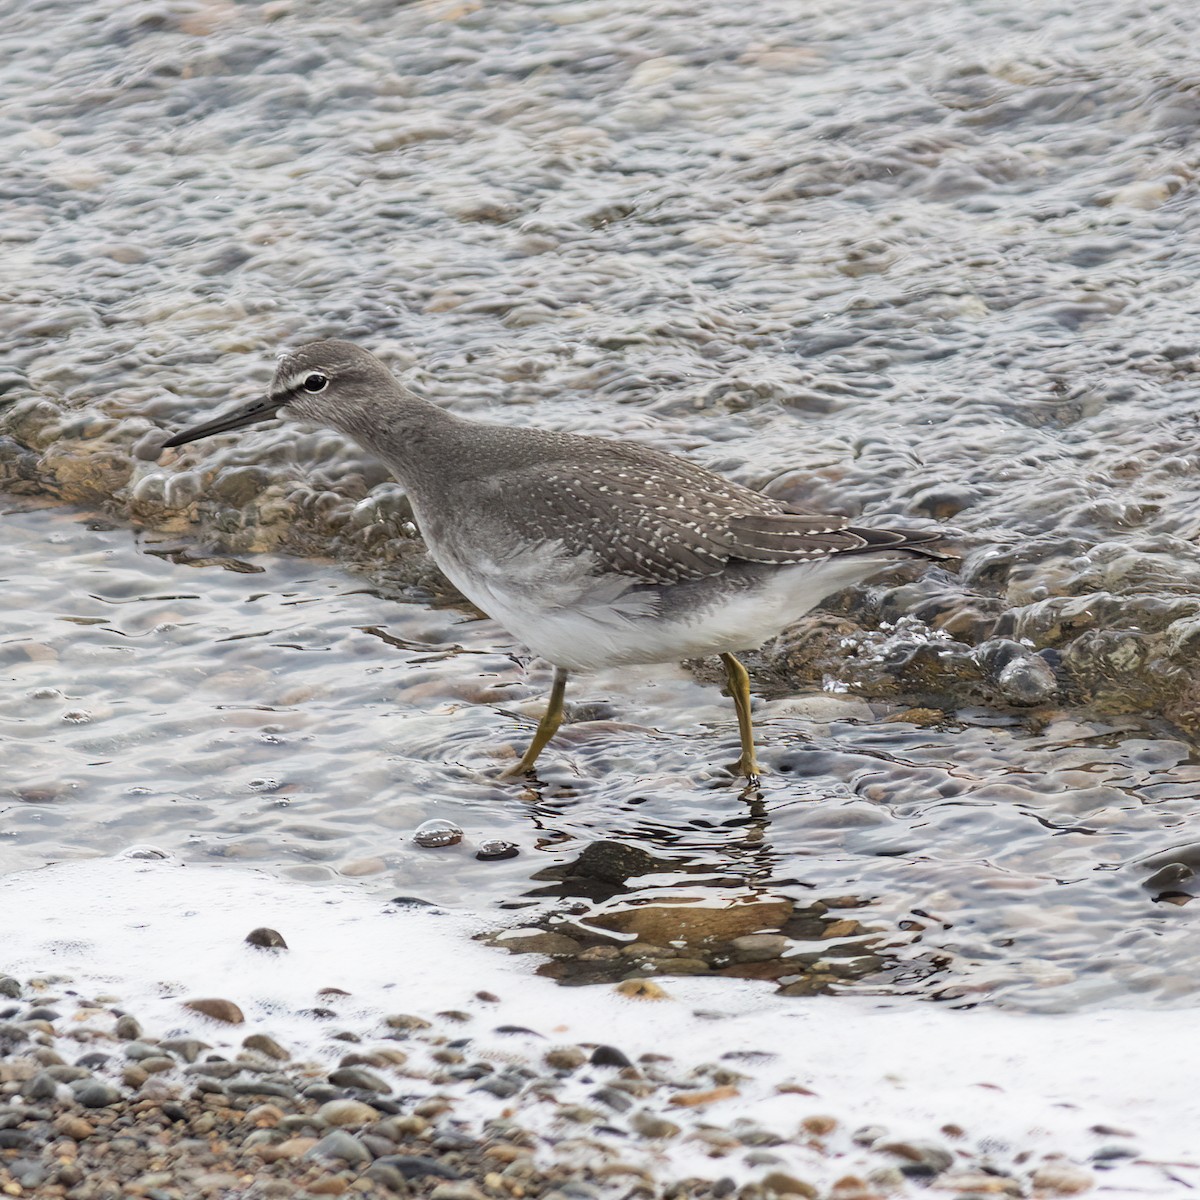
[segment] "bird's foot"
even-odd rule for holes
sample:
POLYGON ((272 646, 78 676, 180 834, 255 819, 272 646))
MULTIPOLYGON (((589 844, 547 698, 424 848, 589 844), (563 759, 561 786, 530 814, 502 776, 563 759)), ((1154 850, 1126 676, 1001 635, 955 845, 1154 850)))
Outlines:
POLYGON ((748 797, 754 795, 761 795, 761 781, 762 769, 755 759, 747 760, 743 758, 738 760, 731 768, 731 772, 737 777, 743 777, 746 782, 742 792, 743 797, 748 797))
POLYGON ((504 780, 519 779, 525 781, 533 781, 537 778, 532 766, 527 766, 521 761, 506 768, 499 773, 498 778, 504 780))

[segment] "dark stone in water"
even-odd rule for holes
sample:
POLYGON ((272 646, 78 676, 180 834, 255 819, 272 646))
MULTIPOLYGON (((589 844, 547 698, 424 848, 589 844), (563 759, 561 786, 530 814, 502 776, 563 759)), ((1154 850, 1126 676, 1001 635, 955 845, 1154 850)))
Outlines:
POLYGON ((601 1044, 594 1049, 589 1061, 594 1065, 599 1066, 627 1067, 632 1066, 631 1060, 621 1051, 617 1048, 609 1045, 601 1044))
POLYGON ((479 844, 475 856, 479 861, 500 860, 513 858, 519 855, 520 849, 516 844, 501 840, 487 840, 479 844))
POLYGON ((572 866, 572 874, 620 885, 632 877, 657 872, 669 866, 667 862, 639 848, 610 840, 601 840, 589 844, 580 854, 572 866))
POLYGON ((248 933, 245 938, 246 943, 253 946, 266 949, 288 949, 287 943, 281 934, 275 930, 268 927, 257 927, 248 933))
POLYGON ((1173 889, 1194 879, 1195 875, 1193 868, 1183 863, 1170 863, 1155 872, 1142 882, 1142 886, 1148 890, 1156 892, 1173 889))

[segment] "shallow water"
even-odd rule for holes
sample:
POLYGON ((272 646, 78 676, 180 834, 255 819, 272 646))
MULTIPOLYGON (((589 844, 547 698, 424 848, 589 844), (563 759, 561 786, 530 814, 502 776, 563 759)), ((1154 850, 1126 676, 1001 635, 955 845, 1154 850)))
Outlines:
MULTIPOLYGON (((1013 720, 970 711, 944 727, 918 728, 855 700, 823 695, 765 702, 759 707, 763 763, 770 770, 761 803, 747 804, 722 767, 737 751, 732 705, 717 692, 670 668, 635 677, 609 671, 579 682, 573 721, 546 754, 540 794, 494 777, 528 735, 548 672, 524 670, 502 629, 456 610, 381 596, 334 565, 273 556, 205 557, 188 542, 125 530, 68 509, 23 507, 3 514, 10 547, 2 586, 11 608, 0 648, 9 684, 0 705, 5 780, 0 795, 0 871, 149 843, 194 861, 232 859, 268 867, 301 884, 352 880, 382 901, 408 895, 501 919, 515 906, 523 923, 568 910, 585 923, 608 908, 584 887, 548 884, 547 869, 570 863, 597 838, 643 847, 667 859, 661 870, 631 882, 621 901, 751 896, 830 901, 867 931, 840 940, 879 959, 857 989, 1061 1009, 1148 994, 1160 1001, 1193 997, 1200 984, 1194 910, 1163 897, 1186 898, 1186 882, 1144 886, 1158 866, 1140 862, 1192 841, 1200 770, 1183 742, 1136 726, 1086 724, 1064 712, 1035 734, 1013 720), (413 845, 413 829, 435 816, 463 826, 463 843, 434 851, 413 845), (477 844, 493 837, 515 842, 522 853, 505 861, 477 862, 477 844)), ((836 956, 838 940, 793 946, 836 956)))
MULTIPOLYGON (((1000 597, 1022 631, 1053 644, 1068 642, 1036 602, 1113 591, 1124 642, 1153 656, 1141 637, 1195 610, 1177 602, 1195 583, 1194 316, 1200 251, 1189 150, 1196 116, 1184 31, 1196 26, 1190 5, 1081 2, 1065 12, 1020 14, 1004 3, 923 2, 897 22, 893 4, 654 5, 622 3, 195 5, 182 8, 45 0, 14 17, 25 51, 6 71, 13 95, 0 128, 12 165, 1 319, 11 337, 8 430, 64 492, 157 521, 197 518, 233 545, 313 539, 359 555, 371 549, 351 507, 384 473, 331 435, 262 434, 249 445, 206 446, 157 465, 151 422, 171 427, 262 385, 277 349, 318 334, 362 338, 455 408, 580 429, 640 434, 822 508, 935 516, 957 527, 967 548, 966 593, 1000 597)), ((9 449, 8 473, 35 468, 9 449)))
POLYGON ((1200 789, 1191 747, 1200 733, 1195 311, 1200 303, 1192 5, 1086 0, 1052 12, 990 2, 808 4, 426 3, 34 1, 11 13, 0 122, 5 220, 0 232, 0 488, 36 501, 3 517, 6 550, 3 869, 150 841, 185 854, 265 863, 303 883, 351 875, 365 888, 537 913, 584 900, 540 874, 600 837, 647 845, 679 868, 637 880, 625 898, 683 891, 833 900, 869 929, 876 968, 856 986, 1045 1007, 1192 994, 1199 976, 1188 904, 1200 789), (740 802, 723 770, 735 747, 730 703, 683 671, 599 675, 573 688, 574 716, 546 762, 547 789, 525 798, 493 777, 527 736, 549 678, 492 624, 428 602, 441 591, 383 468, 333 434, 283 427, 161 454, 164 433, 261 389, 278 350, 319 335, 360 339, 430 396, 466 414, 647 439, 817 509, 942 523, 964 552, 962 570, 873 584, 768 651, 755 665, 769 790, 760 808, 740 802), (407 836, 430 817, 455 819, 468 833, 461 847, 419 851, 407 836), (472 850, 488 837, 518 843, 519 857, 480 864, 472 850), (1017 639, 1032 666, 1020 687, 1001 674, 1017 639))

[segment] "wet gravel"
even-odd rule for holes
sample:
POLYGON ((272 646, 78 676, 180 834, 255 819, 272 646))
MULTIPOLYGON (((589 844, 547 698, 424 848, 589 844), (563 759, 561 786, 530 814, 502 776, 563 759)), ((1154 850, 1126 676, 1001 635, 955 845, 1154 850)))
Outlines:
POLYGON ((652 1053, 632 1063, 617 1046, 557 1044, 528 1029, 496 1027, 516 1044, 510 1053, 478 1052, 472 1043, 486 1012, 392 1013, 368 1028, 340 1027, 333 1014, 320 1058, 297 1056, 261 1029, 246 1034, 239 1022, 213 1020, 198 1034, 149 1029, 111 998, 81 996, 64 979, 0 979, 0 1190, 5 1195, 107 1200, 136 1195, 158 1200, 210 1197, 420 1196, 435 1200, 478 1200, 482 1197, 587 1200, 604 1196, 758 1200, 787 1196, 849 1200, 922 1193, 929 1184, 949 1195, 1070 1195, 1089 1190, 1103 1171, 1137 1153, 1134 1144, 1098 1127, 1089 1164, 1011 1146, 1000 1152, 985 1130, 966 1131, 950 1120, 924 1138, 894 1136, 881 1126, 856 1127, 813 1108, 811 1089, 797 1085, 780 1089, 797 1102, 786 1134, 743 1117, 712 1118, 708 1112, 738 1094, 755 1069, 746 1054, 699 1065, 652 1053), (664 1165, 669 1147, 691 1146, 692 1175, 664 1165))

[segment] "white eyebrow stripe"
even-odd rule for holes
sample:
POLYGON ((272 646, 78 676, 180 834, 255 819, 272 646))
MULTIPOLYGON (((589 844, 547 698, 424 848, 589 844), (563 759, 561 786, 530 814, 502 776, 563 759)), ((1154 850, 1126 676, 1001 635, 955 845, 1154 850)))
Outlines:
POLYGON ((324 376, 324 372, 311 369, 307 369, 296 372, 286 378, 284 389, 286 391, 294 391, 299 389, 303 383, 310 375, 317 374, 324 376))

